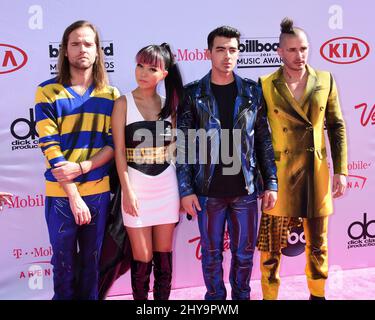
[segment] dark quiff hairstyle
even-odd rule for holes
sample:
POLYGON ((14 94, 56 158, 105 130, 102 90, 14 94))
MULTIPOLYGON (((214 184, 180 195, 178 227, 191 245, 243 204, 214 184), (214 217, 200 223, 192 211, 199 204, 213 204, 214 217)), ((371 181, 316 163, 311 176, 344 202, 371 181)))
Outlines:
POLYGON ((240 42, 240 38, 241 34, 240 31, 233 27, 227 26, 222 26, 217 28, 210 32, 207 38, 207 42, 208 48, 211 51, 213 47, 214 39, 219 36, 221 37, 232 38, 236 38, 239 47, 240 42))
POLYGON ((279 44, 281 44, 287 36, 297 36, 301 34, 304 34, 306 37, 306 34, 303 29, 302 29, 298 27, 294 27, 294 23, 293 20, 287 17, 286 17, 281 21, 280 26, 281 32, 279 38, 279 44))
POLYGON ((95 34, 95 42, 97 50, 97 56, 93 66, 93 81, 95 88, 100 89, 108 85, 108 79, 104 63, 104 55, 102 50, 100 46, 100 41, 98 32, 95 26, 91 23, 84 20, 80 20, 73 23, 69 26, 65 30, 62 38, 58 61, 58 71, 57 82, 64 85, 71 85, 71 78, 69 61, 66 56, 69 37, 70 34, 75 30, 82 27, 88 27, 92 29, 95 34))
POLYGON ((176 64, 174 55, 171 50, 170 46, 166 43, 162 43, 161 45, 150 45, 143 48, 137 53, 136 58, 137 63, 152 65, 169 72, 164 80, 166 97, 165 103, 159 115, 160 119, 165 119, 171 116, 175 117, 178 104, 182 101, 183 91, 183 85, 180 71, 177 64, 176 64))

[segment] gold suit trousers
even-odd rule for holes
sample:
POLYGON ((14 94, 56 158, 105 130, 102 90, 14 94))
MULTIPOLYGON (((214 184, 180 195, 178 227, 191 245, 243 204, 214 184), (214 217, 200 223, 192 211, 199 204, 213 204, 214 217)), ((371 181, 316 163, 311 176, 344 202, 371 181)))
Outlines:
MULTIPOLYGON (((326 280, 328 276, 328 264, 327 241, 328 216, 324 217, 312 218, 303 218, 303 225, 306 243, 305 251, 306 255, 306 266, 305 271, 309 290, 312 295, 319 297, 325 297, 324 289, 326 280)), ((280 282, 279 269, 280 271, 281 249, 274 251, 271 250, 265 251, 265 245, 260 244, 258 239, 258 248, 261 252, 260 260, 262 277, 261 282, 263 295, 263 299, 268 300, 272 300, 277 299, 280 282)), ((269 223, 269 219, 264 219, 268 221, 269 231, 268 237, 271 244, 281 240, 283 236, 274 231, 278 229, 282 230, 282 228, 276 228, 269 223)), ((279 218, 281 223, 285 223, 285 218, 272 216, 277 219, 273 220, 274 224, 279 218)))

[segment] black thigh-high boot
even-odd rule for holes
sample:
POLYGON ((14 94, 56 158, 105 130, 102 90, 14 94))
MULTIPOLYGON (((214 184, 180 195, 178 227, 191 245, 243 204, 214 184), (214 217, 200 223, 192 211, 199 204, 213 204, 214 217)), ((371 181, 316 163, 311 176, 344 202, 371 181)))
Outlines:
POLYGON ((152 260, 146 263, 146 262, 137 261, 132 259, 131 264, 131 279, 132 291, 134 300, 147 300, 148 298, 149 287, 150 279, 150 275, 152 268, 152 260))
POLYGON ((154 275, 154 286, 153 288, 154 300, 168 300, 170 293, 171 289, 172 271, 172 252, 153 252, 154 270, 153 269, 154 275))

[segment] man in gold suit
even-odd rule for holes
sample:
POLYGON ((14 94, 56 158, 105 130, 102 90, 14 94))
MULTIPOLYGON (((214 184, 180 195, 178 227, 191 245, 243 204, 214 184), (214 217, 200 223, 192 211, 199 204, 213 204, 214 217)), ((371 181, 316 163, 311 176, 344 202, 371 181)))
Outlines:
POLYGON ((278 201, 272 210, 263 210, 258 238, 257 246, 261 253, 262 290, 264 300, 277 299, 280 282, 279 271, 280 267, 281 249, 287 246, 288 229, 299 223, 303 224, 306 243, 306 276, 311 299, 325 299, 324 285, 328 275, 327 235, 328 217, 333 211, 331 189, 334 198, 342 196, 346 190, 347 155, 346 130, 340 107, 335 81, 329 72, 315 70, 307 64, 309 46, 306 34, 302 29, 293 27, 293 21, 286 17, 281 23, 281 30, 278 53, 284 63, 277 71, 260 79, 264 95, 269 123, 271 130, 279 183, 279 192, 278 201), (332 187, 331 186, 324 135, 325 126, 328 132, 334 172, 332 187))

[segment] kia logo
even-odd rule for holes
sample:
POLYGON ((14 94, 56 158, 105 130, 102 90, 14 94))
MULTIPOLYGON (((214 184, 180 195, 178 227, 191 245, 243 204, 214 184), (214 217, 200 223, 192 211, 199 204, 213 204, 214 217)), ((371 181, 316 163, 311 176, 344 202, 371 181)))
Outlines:
POLYGON ((340 37, 329 40, 322 45, 320 49, 321 56, 326 60, 333 63, 340 64, 348 64, 355 63, 366 58, 370 51, 369 45, 364 41, 358 38, 352 37, 340 37))
POLYGON ((0 44, 0 74, 4 74, 8 73, 13 72, 23 67, 27 62, 28 58, 25 52, 21 49, 11 45, 5 44, 0 44))

